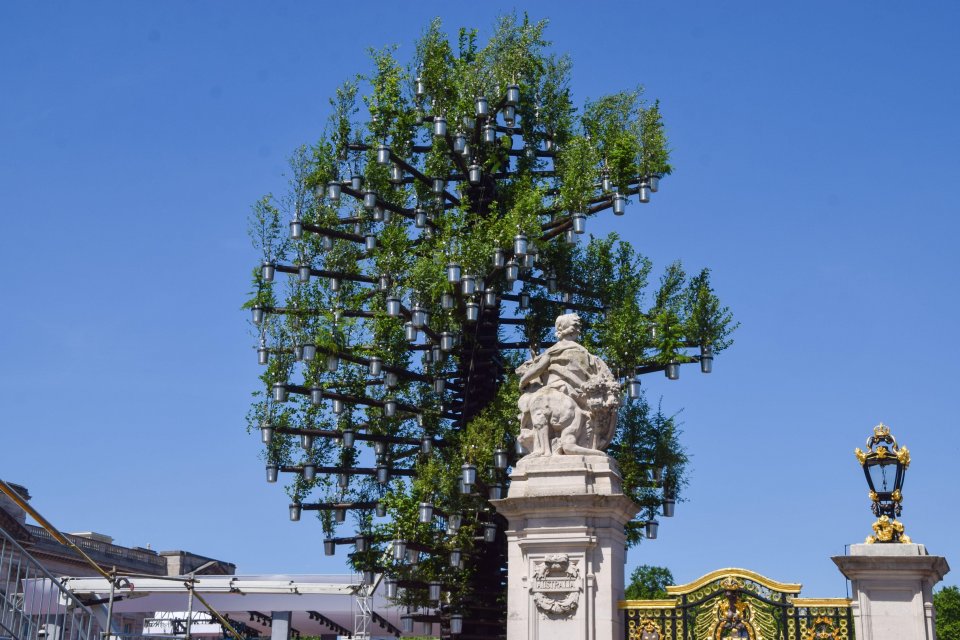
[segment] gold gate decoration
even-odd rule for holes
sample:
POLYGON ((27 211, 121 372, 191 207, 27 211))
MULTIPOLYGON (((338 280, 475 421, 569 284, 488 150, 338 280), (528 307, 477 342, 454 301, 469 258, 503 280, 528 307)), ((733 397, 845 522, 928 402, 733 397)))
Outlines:
POLYGON ((799 597, 801 585, 777 582, 749 570, 730 568, 712 572, 688 584, 667 587, 668 598, 657 600, 629 600, 619 603, 625 614, 625 640, 851 640, 852 621, 849 598, 812 599, 799 597))

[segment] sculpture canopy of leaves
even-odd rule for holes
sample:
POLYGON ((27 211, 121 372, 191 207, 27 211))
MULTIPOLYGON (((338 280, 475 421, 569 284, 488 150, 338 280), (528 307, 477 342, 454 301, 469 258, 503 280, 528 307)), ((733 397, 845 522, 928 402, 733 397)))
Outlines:
MULTIPOLYGON (((275 431, 263 457, 290 478, 290 500, 315 511, 326 535, 344 545, 355 538, 332 514, 349 507, 357 530, 370 539, 370 549, 349 556, 357 570, 385 572, 409 584, 400 601, 414 607, 431 607, 423 585, 441 579, 446 595, 441 609, 481 617, 503 600, 504 522, 488 502, 490 492, 510 479, 492 464, 495 450, 505 450, 515 462, 517 383, 513 368, 548 344, 555 317, 567 309, 580 313, 585 325, 584 341, 625 382, 640 374, 663 371, 666 364, 698 362, 700 348, 718 353, 731 344, 732 316, 715 295, 707 269, 688 279, 679 263, 668 266, 656 290, 647 295, 652 263, 615 235, 579 243, 571 215, 596 216, 613 207, 614 191, 603 187, 606 176, 620 196, 649 198, 652 179, 672 172, 659 103, 646 103, 639 87, 590 100, 579 113, 570 96, 570 58, 550 52, 545 23, 512 14, 499 19, 488 43, 480 47, 475 29, 461 29, 452 43, 437 20, 427 26, 410 61, 398 61, 396 46, 371 50, 371 73, 347 80, 333 95, 329 122, 321 140, 292 154, 288 194, 261 198, 252 209, 249 232, 268 267, 255 269, 248 308, 261 308, 267 317, 255 330, 270 355, 248 416, 250 430, 269 424, 275 431), (448 263, 484 282, 477 294, 464 293, 461 283, 448 281, 448 263), (479 483, 462 493, 460 473, 464 462, 477 466, 479 483), (401 539, 414 549, 412 557, 392 558, 389 543, 401 539), (469 557, 463 569, 450 566, 447 557, 456 548, 469 557), (336 468, 307 481, 303 469, 309 464, 336 468), (482 542, 482 531, 491 521, 499 526, 495 544, 482 542), (423 503, 434 506, 436 517, 420 523, 418 513, 423 503), (395 296, 403 303, 400 316, 387 314, 386 303, 395 296), (462 515, 460 530, 447 533, 446 516, 462 515), (467 320, 468 306, 480 305, 479 321, 467 320), (511 264, 520 271, 517 284, 505 277, 511 264), (526 254, 514 250, 518 237, 530 243, 526 254), (277 384, 290 395, 285 401, 272 397, 277 384), (507 101, 508 86, 518 88, 519 101, 507 101), (317 348, 313 360, 302 359, 306 345, 317 348), (346 432, 357 434, 353 447, 343 444, 346 432), (374 516, 374 503, 387 510, 387 518, 374 516), (478 114, 479 98, 484 98, 488 115, 478 114), (480 170, 479 180, 468 180, 470 167, 480 170), (373 374, 373 359, 384 365, 381 374, 373 374), (483 304, 485 288, 496 304, 483 304), (445 135, 433 133, 445 121, 445 135)), ((623 406, 612 451, 623 471, 625 491, 650 511, 657 509, 665 491, 679 498, 686 462, 675 421, 639 398, 623 406), (663 487, 650 483, 649 470, 667 467, 663 487)), ((634 226, 656 209, 631 205, 634 226)), ((628 531, 631 544, 642 539, 640 519, 628 531)))

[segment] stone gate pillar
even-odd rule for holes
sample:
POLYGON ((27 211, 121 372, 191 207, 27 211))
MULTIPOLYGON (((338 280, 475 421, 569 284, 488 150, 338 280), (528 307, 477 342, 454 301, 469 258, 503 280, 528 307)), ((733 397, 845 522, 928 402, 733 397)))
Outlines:
POLYGON ((908 543, 851 544, 849 555, 832 558, 842 572, 852 583, 852 609, 857 640, 935 640, 932 592, 934 586, 950 570, 945 557, 928 555, 924 545, 908 543))
POLYGON ((624 527, 640 508, 622 492, 620 475, 614 461, 606 455, 561 455, 522 458, 512 474, 508 497, 494 502, 497 511, 508 519, 508 601, 507 640, 620 640, 623 636, 621 613, 617 607, 624 590, 625 538, 624 527))

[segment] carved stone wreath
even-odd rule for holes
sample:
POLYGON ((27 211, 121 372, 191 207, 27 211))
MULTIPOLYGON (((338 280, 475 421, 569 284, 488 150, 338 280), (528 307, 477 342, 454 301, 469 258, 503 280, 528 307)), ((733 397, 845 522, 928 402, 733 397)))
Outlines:
POLYGON ((582 589, 579 582, 580 573, 577 565, 571 565, 567 554, 551 554, 546 556, 533 573, 533 584, 531 590, 535 604, 539 610, 545 614, 563 616, 571 614, 577 609, 579 602, 579 596, 582 589))

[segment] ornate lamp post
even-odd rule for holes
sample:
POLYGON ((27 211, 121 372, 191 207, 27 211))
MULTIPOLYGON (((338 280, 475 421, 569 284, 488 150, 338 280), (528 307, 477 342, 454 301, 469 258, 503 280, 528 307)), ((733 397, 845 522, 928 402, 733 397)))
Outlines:
POLYGON ((867 452, 856 447, 855 454, 863 469, 870 490, 871 510, 878 519, 873 525, 874 535, 867 537, 866 542, 870 544, 877 542, 909 543, 911 538, 903 533, 904 525, 897 520, 902 510, 902 489, 905 473, 910 463, 910 454, 907 448, 898 445, 888 426, 881 423, 874 427, 873 433, 866 441, 867 452))

